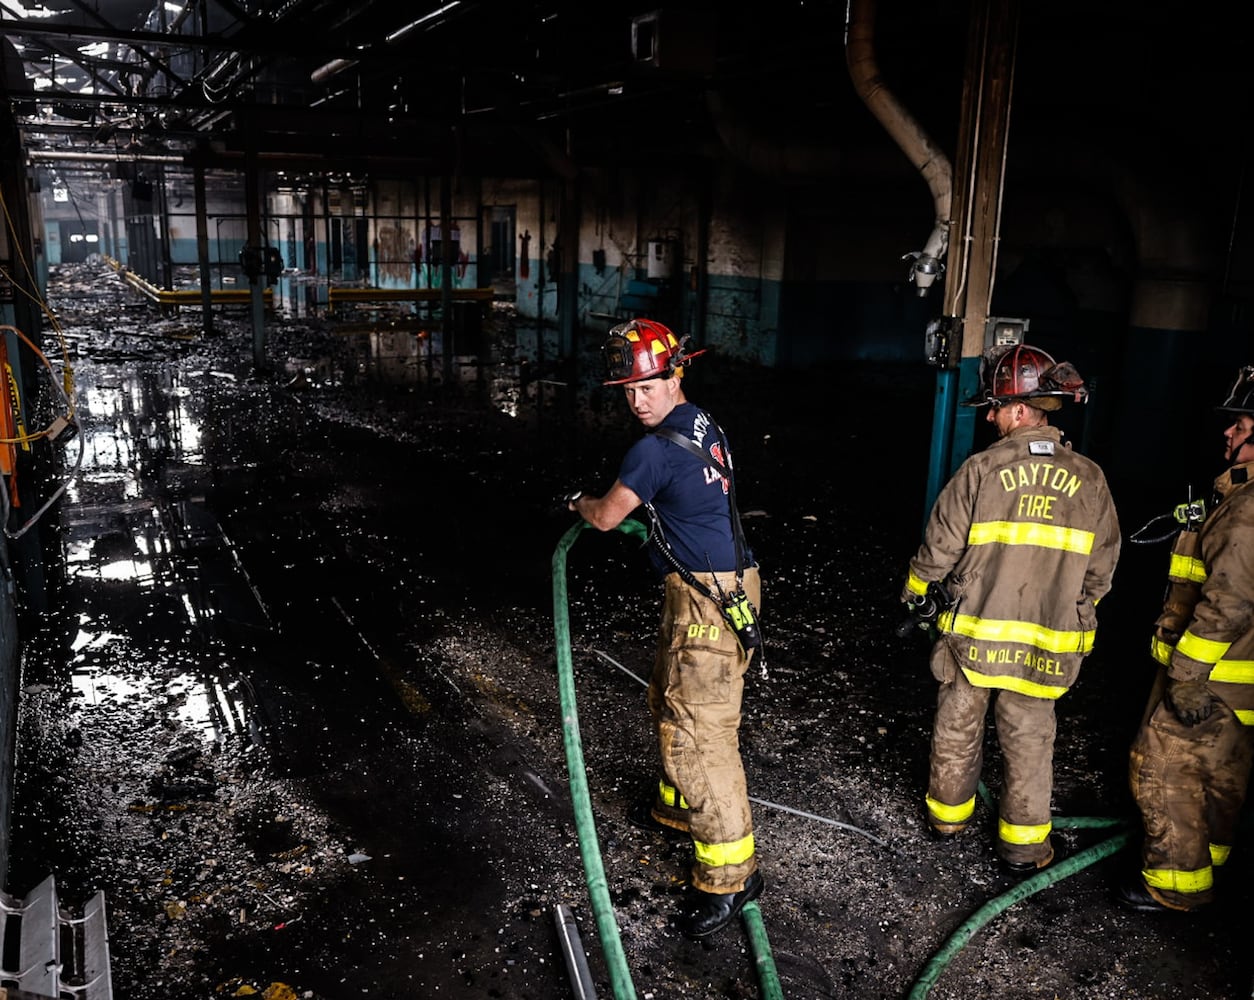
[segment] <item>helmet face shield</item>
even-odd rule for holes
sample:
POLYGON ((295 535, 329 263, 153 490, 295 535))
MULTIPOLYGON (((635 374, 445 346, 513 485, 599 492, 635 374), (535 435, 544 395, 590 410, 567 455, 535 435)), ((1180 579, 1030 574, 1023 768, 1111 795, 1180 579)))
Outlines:
POLYGON ((612 333, 603 346, 602 350, 608 384, 614 384, 628 380, 632 377, 634 362, 634 353, 630 343, 624 336, 612 333))

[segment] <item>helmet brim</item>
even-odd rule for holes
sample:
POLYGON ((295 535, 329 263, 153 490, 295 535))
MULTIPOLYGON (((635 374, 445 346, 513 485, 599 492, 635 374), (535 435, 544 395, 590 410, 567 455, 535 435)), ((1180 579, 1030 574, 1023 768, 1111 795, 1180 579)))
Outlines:
POLYGON ((678 369, 673 372, 669 371, 656 374, 652 374, 641 376, 628 376, 624 378, 606 380, 602 382, 602 386, 612 386, 630 384, 640 382, 659 380, 666 380, 670 378, 674 375, 682 376, 682 369, 678 369))
POLYGON ((991 397, 987 396, 974 397, 961 401, 960 405, 968 407, 999 406, 1009 405, 1015 403, 1023 403, 1037 409, 1048 412, 1052 412, 1060 410, 1062 406, 1062 397, 1058 395, 1049 395, 1043 394, 1038 396, 991 397))

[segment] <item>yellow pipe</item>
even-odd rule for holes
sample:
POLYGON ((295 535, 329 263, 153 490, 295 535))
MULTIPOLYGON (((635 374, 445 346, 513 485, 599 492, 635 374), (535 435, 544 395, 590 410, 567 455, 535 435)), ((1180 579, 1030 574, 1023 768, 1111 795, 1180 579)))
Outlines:
MULTIPOLYGON (((167 290, 158 288, 124 267, 120 267, 124 280, 153 301, 163 305, 198 304, 202 301, 203 293, 199 289, 185 290, 167 290)), ((246 289, 214 289, 209 292, 213 303, 237 304, 246 304, 251 301, 251 292, 246 289)), ((262 294, 267 307, 271 306, 273 295, 272 288, 266 288, 262 294)))

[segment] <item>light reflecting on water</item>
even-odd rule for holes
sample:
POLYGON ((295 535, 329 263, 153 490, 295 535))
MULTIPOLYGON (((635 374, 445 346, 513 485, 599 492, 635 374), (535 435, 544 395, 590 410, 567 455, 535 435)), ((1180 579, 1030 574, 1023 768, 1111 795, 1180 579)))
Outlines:
POLYGON ((171 718, 197 732, 208 741, 219 741, 228 735, 247 733, 251 727, 250 710, 251 699, 248 685, 240 678, 227 682, 208 673, 201 675, 185 672, 174 676, 158 687, 146 676, 137 676, 101 667, 98 654, 111 643, 125 641, 124 635, 108 632, 91 632, 80 629, 72 644, 75 653, 71 675, 71 690, 88 706, 148 700, 170 712, 171 718))
POLYGON ((245 704, 236 696, 234 685, 222 683, 219 678, 201 677, 185 673, 174 678, 167 684, 166 691, 169 697, 177 701, 176 718, 187 726, 197 729, 209 740, 220 740, 226 735, 246 732, 249 727, 249 719, 245 704))
POLYGON ((97 705, 106 700, 118 701, 142 695, 145 687, 131 678, 114 672, 100 669, 97 661, 110 644, 127 641, 124 635, 105 630, 95 631, 80 627, 71 643, 74 656, 72 661, 71 684, 73 692, 83 698, 86 704, 97 705))

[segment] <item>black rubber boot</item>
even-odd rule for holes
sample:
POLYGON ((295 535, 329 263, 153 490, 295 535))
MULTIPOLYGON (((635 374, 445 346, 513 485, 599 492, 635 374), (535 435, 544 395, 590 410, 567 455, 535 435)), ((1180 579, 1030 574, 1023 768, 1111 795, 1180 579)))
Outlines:
POLYGON ((740 913, 745 904, 761 895, 764 887, 764 880, 759 870, 755 871, 746 881, 744 888, 739 892, 727 894, 717 894, 694 890, 698 900, 691 914, 679 927, 688 938, 697 939, 713 934, 727 925, 740 913))

